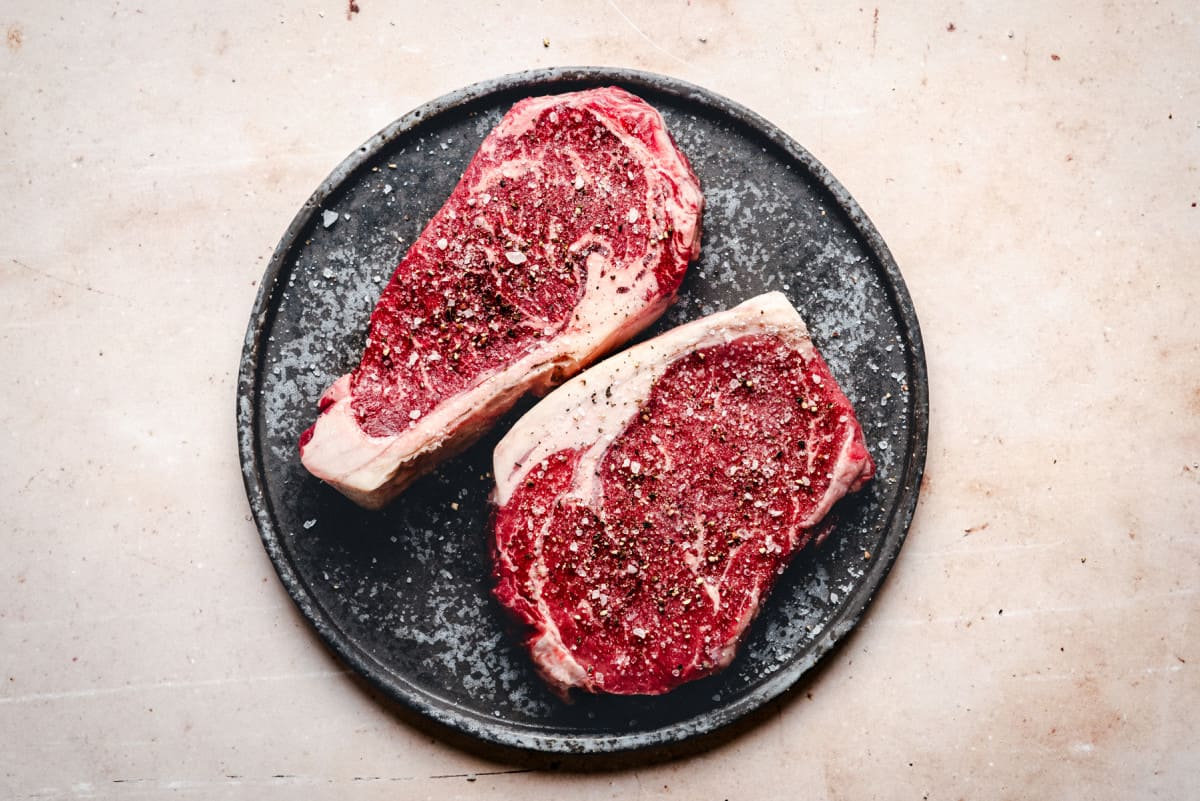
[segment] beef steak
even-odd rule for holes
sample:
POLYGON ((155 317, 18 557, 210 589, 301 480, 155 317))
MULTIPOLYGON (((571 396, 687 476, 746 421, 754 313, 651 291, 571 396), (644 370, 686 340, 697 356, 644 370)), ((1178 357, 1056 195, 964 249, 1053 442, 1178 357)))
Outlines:
POLYGON ((703 199, 694 173, 671 139, 658 112, 629 92, 611 87, 519 101, 485 139, 450 196, 400 262, 374 310, 361 364, 323 393, 317 422, 300 437, 300 453, 305 467, 366 508, 380 508, 439 460, 463 449, 528 390, 543 393, 651 323, 673 300, 689 261, 698 256, 703 199))
POLYGON ((811 342, 800 316, 782 294, 770 293, 673 330, 604 361, 563 385, 530 410, 496 447, 492 544, 497 597, 530 632, 526 641, 538 671, 560 695, 572 688, 616 694, 658 694, 726 667, 773 582, 791 556, 814 537, 814 529, 837 500, 874 476, 874 466, 852 407, 811 342))

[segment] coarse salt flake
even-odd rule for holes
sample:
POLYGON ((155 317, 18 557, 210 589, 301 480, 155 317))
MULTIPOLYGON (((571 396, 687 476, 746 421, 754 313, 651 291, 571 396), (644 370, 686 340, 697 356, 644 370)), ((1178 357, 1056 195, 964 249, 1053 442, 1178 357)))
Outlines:
POLYGON ((414 409, 409 412, 409 416, 411 420, 416 420, 420 418, 421 414, 419 410, 414 409))
POLYGON ((449 243, 447 239, 443 237, 437 240, 436 244, 439 249, 443 250, 447 249, 449 243))
POLYGON ((635 207, 628 212, 626 220, 630 223, 636 223, 639 218, 639 212, 635 207))
POLYGON ((512 265, 519 265, 525 263, 527 260, 527 256, 519 251, 510 251, 505 253, 506 258, 512 265))

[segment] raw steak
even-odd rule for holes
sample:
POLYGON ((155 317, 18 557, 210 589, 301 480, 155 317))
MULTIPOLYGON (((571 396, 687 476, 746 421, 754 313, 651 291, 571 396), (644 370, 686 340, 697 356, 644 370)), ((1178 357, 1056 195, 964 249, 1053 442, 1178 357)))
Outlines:
POLYGON ((696 176, 672 141, 660 115, 645 102, 617 87, 519 101, 483 141, 456 188, 399 264, 375 308, 360 366, 334 383, 320 399, 320 416, 300 440, 301 459, 308 470, 368 509, 382 507, 434 463, 465 448, 526 391, 545 392, 655 320, 673 300, 689 261, 699 256, 702 197, 696 176))
POLYGON ((809 339, 804 323, 783 295, 771 293, 680 327, 610 358, 563 385, 528 412, 496 447, 493 536, 496 596, 531 632, 526 641, 538 670, 560 695, 575 687, 596 693, 658 694, 726 667, 771 585, 791 556, 813 538, 815 527, 840 497, 861 487, 875 472, 853 409, 809 339))

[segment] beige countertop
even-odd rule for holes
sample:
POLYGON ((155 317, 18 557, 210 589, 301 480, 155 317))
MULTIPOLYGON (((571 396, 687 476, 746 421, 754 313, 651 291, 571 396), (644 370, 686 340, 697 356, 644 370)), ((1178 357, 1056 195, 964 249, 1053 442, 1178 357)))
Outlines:
POLYGON ((9 385, 0 402, 2 549, 0 573, 0 796, 7 798, 574 798, 851 799, 1188 798, 1200 782, 1200 162, 1200 19, 1194 3, 953 4, 831 7, 783 2, 638 2, 402 4, 360 0, 355 15, 342 3, 7 3, 0 11, 0 163, 0 352, 9 385), (932 406, 927 477, 908 542, 864 622, 800 691, 702 752, 651 763, 632 755, 583 772, 542 760, 493 757, 443 741, 381 701, 326 651, 282 588, 249 517, 233 431, 235 382, 248 315, 272 248, 311 190, 364 139, 416 105, 479 79, 555 64, 624 66, 678 76, 731 98, 773 121, 819 158, 859 201, 892 249, 915 302, 927 348, 932 406))

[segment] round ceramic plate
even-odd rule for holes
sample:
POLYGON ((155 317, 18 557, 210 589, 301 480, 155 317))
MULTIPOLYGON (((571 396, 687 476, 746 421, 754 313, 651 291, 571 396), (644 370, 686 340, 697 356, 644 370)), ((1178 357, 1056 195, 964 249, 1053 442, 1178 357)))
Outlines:
POLYGON ((898 269, 879 235, 844 189, 809 153, 761 117, 702 88, 652 74, 610 69, 551 69, 517 74, 462 89, 413 111, 377 134, 337 167, 296 216, 270 262, 250 321, 240 372, 237 416, 245 484, 261 536, 284 584, 307 618, 339 657, 392 698, 443 725, 491 743, 546 752, 595 753, 673 744, 726 726, 787 691, 855 625, 901 548, 916 503, 925 454, 928 408, 924 357, 917 321, 898 269), (702 256, 690 269, 677 301, 646 337, 770 290, 781 290, 792 300, 861 419, 879 474, 864 490, 837 505, 832 536, 798 554, 771 594, 734 663, 724 672, 658 697, 581 697, 564 704, 543 686, 492 597, 487 532, 491 453, 497 440, 532 401, 522 403, 475 447, 418 482, 384 512, 365 512, 307 473, 298 460, 297 438, 314 419, 322 390, 358 363, 374 303, 408 246, 448 196, 480 142, 512 104, 523 97, 616 84, 657 106, 702 183, 706 199, 702 256))

